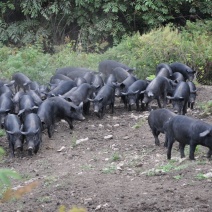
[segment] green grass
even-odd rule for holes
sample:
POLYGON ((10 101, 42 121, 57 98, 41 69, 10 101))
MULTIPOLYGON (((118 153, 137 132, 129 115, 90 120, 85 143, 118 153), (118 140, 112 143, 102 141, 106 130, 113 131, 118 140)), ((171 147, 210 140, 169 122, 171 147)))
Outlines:
POLYGON ((195 178, 199 180, 202 180, 207 179, 204 175, 203 173, 198 173, 195 178))
POLYGON ((112 155, 111 160, 111 161, 116 162, 114 161, 119 161, 121 158, 120 154, 117 152, 116 152, 112 155))
POLYGON ((110 165, 106 166, 106 167, 102 169, 102 173, 107 174, 111 174, 115 173, 116 169, 117 168, 113 165, 110 165))
POLYGON ((143 118, 139 119, 139 120, 136 124, 132 126, 133 129, 137 129, 143 126, 145 122, 145 120, 146 119, 143 118))
POLYGON ((5 130, 1 129, 0 130, 0 137, 7 135, 6 134, 5 130))
POLYGON ((179 180, 183 177, 180 175, 175 175, 177 176, 173 176, 174 179, 179 180))

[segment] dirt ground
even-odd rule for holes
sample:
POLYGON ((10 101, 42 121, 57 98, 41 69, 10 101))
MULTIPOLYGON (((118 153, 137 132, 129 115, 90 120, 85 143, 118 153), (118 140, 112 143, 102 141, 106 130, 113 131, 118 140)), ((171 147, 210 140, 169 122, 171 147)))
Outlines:
MULTIPOLYGON (((46 132, 43 133, 43 142, 40 151, 30 159, 25 152, 24 158, 16 157, 11 161, 8 156, 8 143, 5 137, 1 137, 0 145, 6 150, 7 154, 0 163, 0 167, 10 168, 15 170, 21 174, 23 179, 13 181, 13 187, 22 186, 30 182, 35 181, 39 182, 38 186, 18 200, 14 199, 6 203, 0 204, 0 211, 13 212, 43 211, 48 212, 58 211, 61 205, 65 206, 67 210, 75 206, 84 208, 90 212, 94 211, 103 212, 121 212, 125 211, 129 212, 152 211, 193 212, 212 211, 212 177, 207 178, 204 174, 212 173, 212 162, 206 158, 207 148, 199 146, 195 153, 196 160, 191 162, 188 158, 188 147, 186 150, 186 158, 181 160, 177 141, 172 150, 172 161, 166 160, 166 150, 163 146, 164 140, 164 135, 160 135, 161 146, 155 146, 153 136, 148 125, 147 120, 149 112, 126 111, 120 103, 116 100, 115 112, 112 116, 108 111, 102 120, 91 113, 83 122, 74 122, 74 131, 69 130, 67 123, 63 121, 58 123, 52 139, 49 139, 46 132), (109 134, 113 138, 106 138, 109 134)), ((201 111, 198 109, 201 103, 212 99, 212 86, 200 86, 198 89, 198 95, 194 111, 188 111, 187 115, 200 118, 201 111)), ((212 115, 202 119, 207 122, 212 124, 212 115)))

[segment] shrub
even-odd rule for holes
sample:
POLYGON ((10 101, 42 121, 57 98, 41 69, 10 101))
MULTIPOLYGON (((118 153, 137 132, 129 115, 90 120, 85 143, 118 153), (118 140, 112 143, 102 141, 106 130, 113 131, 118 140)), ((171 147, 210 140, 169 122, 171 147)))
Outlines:
POLYGON ((179 29, 175 28, 171 25, 152 30, 148 33, 141 35, 137 33, 130 37, 124 37, 121 43, 102 54, 92 53, 86 53, 79 49, 77 51, 73 51, 73 43, 72 41, 62 46, 56 47, 56 51, 53 55, 45 54, 39 44, 32 46, 28 46, 20 49, 4 47, 0 49, 0 66, 3 77, 10 78, 14 72, 20 71, 28 75, 31 79, 39 81, 43 83, 48 81, 57 68, 61 67, 70 66, 85 67, 97 71, 99 62, 106 59, 116 60, 136 69, 135 72, 139 78, 144 79, 149 76, 154 75, 156 66, 160 63, 171 63, 176 61, 184 63, 190 66, 203 77, 205 73, 211 73, 210 65, 212 56, 212 37, 209 29, 212 23, 212 21, 208 21, 204 23, 200 22, 193 23, 188 22, 185 28, 179 29))

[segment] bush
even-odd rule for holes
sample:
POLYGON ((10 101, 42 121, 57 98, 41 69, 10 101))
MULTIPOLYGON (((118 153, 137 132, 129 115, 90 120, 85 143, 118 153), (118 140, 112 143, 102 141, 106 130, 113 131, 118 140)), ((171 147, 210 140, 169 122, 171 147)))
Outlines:
POLYGON ((176 28, 174 28, 170 25, 157 29, 153 30, 146 34, 142 35, 142 36, 138 33, 131 37, 124 38, 122 42, 117 46, 109 50, 104 54, 106 58, 111 59, 115 59, 123 62, 127 64, 132 67, 136 67, 136 72, 139 78, 143 79, 150 75, 155 74, 155 67, 160 63, 171 63, 176 61, 184 63, 192 67, 195 71, 200 72, 207 69, 207 65, 208 61, 211 61, 212 55, 212 38, 209 30, 206 30, 211 27, 212 21, 205 22, 207 23, 200 22, 194 23, 188 22, 185 28, 180 31, 176 28))
POLYGON ((103 54, 91 53, 84 53, 82 48, 77 51, 73 51, 73 42, 68 43, 65 45, 57 47, 56 53, 52 55, 44 53, 39 45, 25 47, 20 49, 4 47, 0 49, 0 64, 2 75, 3 76, 9 79, 14 72, 21 71, 34 80, 40 81, 42 83, 48 82, 50 78, 55 72, 56 68, 68 66, 85 67, 97 71, 99 62, 106 59, 116 60, 136 69, 136 73, 139 78, 144 79, 150 75, 154 75, 156 66, 160 63, 171 63, 176 61, 184 63, 190 66, 202 76, 207 73, 212 71, 209 67, 212 56, 212 37, 209 29, 212 24, 212 20, 206 22, 198 22, 194 23, 188 22, 185 28, 179 29, 175 28, 171 25, 152 30, 148 33, 141 35, 138 32, 131 37, 125 37, 120 44, 110 49, 103 54))

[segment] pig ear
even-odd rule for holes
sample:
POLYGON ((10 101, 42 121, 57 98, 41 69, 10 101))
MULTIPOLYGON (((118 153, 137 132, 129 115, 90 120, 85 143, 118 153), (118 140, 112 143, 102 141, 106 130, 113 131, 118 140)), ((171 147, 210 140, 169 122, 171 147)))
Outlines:
POLYGON ((122 90, 125 86, 125 84, 121 83, 120 86, 120 87, 122 90))
POLYGON ((77 109, 71 106, 70 109, 71 112, 75 112, 76 110, 77 109))
POLYGON ((167 97, 167 98, 172 100, 173 98, 174 100, 174 97, 168 96, 167 97))
POLYGON ((206 130, 198 135, 201 137, 204 137, 208 135, 210 132, 209 130, 206 130))
POLYGON ((130 74, 133 74, 131 73, 135 70, 133 69, 129 69, 126 71, 130 74))
POLYGON ((9 87, 13 85, 15 82, 15 80, 10 81, 9 83, 5 84, 5 85, 9 87))
POLYGON ((197 90, 195 90, 193 91, 189 92, 192 94, 196 94, 197 90))
POLYGON ((100 87, 100 85, 96 86, 94 86, 95 89, 99 89, 100 87))
POLYGON ((23 109, 19 111, 18 116, 22 114, 23 112, 24 114, 25 109, 23 109))
POLYGON ((22 135, 28 135, 29 133, 30 132, 26 132, 20 131, 22 135))
POLYGON ((154 95, 150 90, 147 95, 148 95, 148 97, 154 96, 154 95))
POLYGON ((121 93, 123 96, 127 96, 129 94, 127 93, 122 92, 121 93))
POLYGON ((15 133, 11 131, 6 131, 7 133, 13 135, 15 133))
POLYGON ((33 110, 39 109, 38 108, 38 106, 34 106, 30 109, 33 110))
POLYGON ((69 101, 67 102, 72 102, 72 99, 69 97, 65 97, 65 100, 69 101))
POLYGON ((120 85, 120 83, 116 82, 112 82, 112 85, 115 87, 119 87, 120 85))
POLYGON ((87 98, 88 101, 93 102, 94 102, 94 99, 87 98))
POLYGON ((81 102, 78 107, 81 108, 83 108, 83 102, 81 102))
POLYGON ((140 91, 138 90, 132 93, 136 94, 140 91))
POLYGON ((39 132, 39 128, 37 129, 32 133, 36 133, 35 134, 39 132))
POLYGON ((100 102, 104 101, 103 100, 103 97, 97 100, 100 102))

